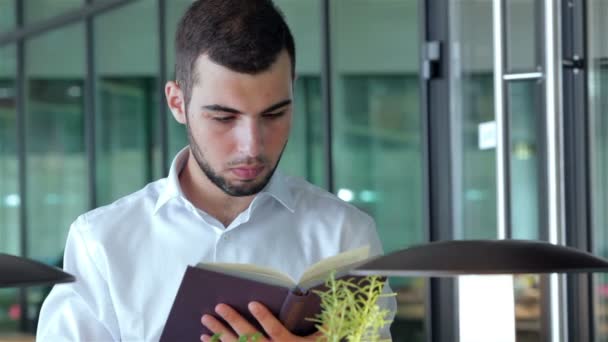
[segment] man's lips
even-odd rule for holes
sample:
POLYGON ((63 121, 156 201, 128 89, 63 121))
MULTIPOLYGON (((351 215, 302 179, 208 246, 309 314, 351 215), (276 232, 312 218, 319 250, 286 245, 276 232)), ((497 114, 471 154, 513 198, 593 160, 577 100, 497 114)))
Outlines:
POLYGON ((238 178, 248 180, 256 178, 263 171, 264 167, 262 166, 243 166, 241 167, 236 167, 231 169, 232 173, 236 175, 238 178))

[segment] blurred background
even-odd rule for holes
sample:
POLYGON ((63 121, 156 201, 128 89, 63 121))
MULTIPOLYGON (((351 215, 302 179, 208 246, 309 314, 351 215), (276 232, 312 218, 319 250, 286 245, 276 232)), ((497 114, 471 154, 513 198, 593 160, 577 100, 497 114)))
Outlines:
MULTIPOLYGON (((607 257, 608 151, 608 41, 603 34, 608 30, 608 0, 554 0, 276 0, 293 32, 297 48, 294 123, 289 143, 280 166, 285 172, 306 178, 374 216, 386 252, 438 239, 510 238, 551 240, 554 235, 561 242, 607 257), (548 81, 552 71, 557 81, 548 81), (497 140, 498 131, 507 135, 497 140)), ((174 122, 164 102, 163 85, 174 77, 173 38, 177 22, 191 0, 0 0, 0 252, 20 255, 60 266, 69 224, 81 213, 110 202, 166 175, 173 155, 187 143, 184 127, 174 122)), ((559 319, 567 336, 576 341, 608 341, 608 278, 602 275, 569 277, 562 292, 561 317, 552 316, 550 297, 541 277, 532 275, 513 278, 517 341, 538 341, 550 338, 549 324, 559 319)), ((458 336, 458 285, 456 280, 390 279, 398 297, 399 310, 392 328, 394 341, 448 341, 458 336)), ((32 339, 40 306, 50 288, 0 289, 0 339, 32 339)))

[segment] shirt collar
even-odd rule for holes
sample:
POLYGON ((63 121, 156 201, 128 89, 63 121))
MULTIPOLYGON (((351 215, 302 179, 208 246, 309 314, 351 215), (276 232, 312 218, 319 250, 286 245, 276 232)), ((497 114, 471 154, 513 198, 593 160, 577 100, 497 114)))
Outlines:
MULTIPOLYGON (((189 153, 188 145, 178 152, 172 162, 167 179, 165 188, 158 198, 155 205, 154 214, 165 204, 173 198, 184 197, 179 180, 179 175, 186 163, 189 153)), ((266 187, 258 195, 266 193, 273 197, 290 211, 295 213, 294 199, 289 186, 287 177, 278 170, 276 170, 266 187)))
POLYGON ((294 198, 290 188, 288 184, 288 178, 284 175, 277 169, 274 173, 271 179, 267 185, 261 193, 267 193, 273 197, 290 211, 295 213, 295 207, 294 198))
POLYGON ((179 181, 179 175, 181 171, 185 165, 188 158, 189 153, 189 149, 187 146, 180 150, 176 155, 172 162, 166 182, 166 186, 162 192, 159 196, 155 205, 154 214, 165 204, 170 200, 177 197, 183 196, 183 195, 179 181))

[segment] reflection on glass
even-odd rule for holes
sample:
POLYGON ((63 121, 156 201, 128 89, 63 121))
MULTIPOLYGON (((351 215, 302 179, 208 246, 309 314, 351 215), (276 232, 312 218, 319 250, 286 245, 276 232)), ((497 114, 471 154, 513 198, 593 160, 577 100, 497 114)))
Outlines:
POLYGON ((27 42, 26 69, 27 94, 26 115, 28 213, 29 235, 29 256, 51 262, 60 257, 65 240, 68 227, 76 217, 87 209, 87 186, 84 141, 84 115, 83 111, 84 95, 84 30, 82 25, 75 25, 53 31, 27 42), (50 49, 66 53, 47 54, 50 49))
POLYGON ((97 205, 104 205, 139 189, 152 180, 160 177, 161 167, 158 133, 158 99, 157 82, 158 40, 153 33, 157 30, 155 1, 145 0, 118 8, 95 19, 94 24, 97 59, 97 111, 95 119, 97 168, 96 176, 97 194, 97 205), (136 16, 147 19, 133 21, 136 16), (130 30, 123 30, 128 26, 130 30), (115 40, 118 35, 121 39, 115 40))
POLYGON ((296 79, 294 93, 293 119, 290 139, 281 161, 281 169, 288 174, 302 177, 315 184, 324 187, 325 185, 323 143, 323 118, 321 106, 320 47, 320 30, 319 25, 310 25, 311 20, 320 20, 320 0, 301 1, 287 0, 277 0, 276 4, 283 12, 294 37, 296 48, 296 79))
POLYGON ((22 0, 24 3, 24 9, 25 23, 28 24, 47 19, 63 14, 71 10, 73 10, 84 5, 84 0, 22 0))
MULTIPOLYGON (((333 74, 333 116, 334 138, 333 142, 335 190, 338 196, 364 210, 375 218, 384 249, 388 252, 422 242, 424 238, 422 224, 422 193, 421 150, 418 66, 418 15, 417 1, 364 1, 338 0, 331 2, 333 74)), ((391 280, 392 287, 398 294, 398 313, 392 328, 394 340, 424 341, 424 280, 396 278, 391 280)))
POLYGON ((539 225, 539 213, 538 164, 538 136, 537 123, 539 115, 539 102, 542 98, 541 85, 535 81, 510 82, 507 88, 509 108, 511 155, 510 159, 511 173, 511 211, 512 238, 519 239, 538 239, 539 225))
POLYGON ((0 180, 0 225, 0 252, 19 254, 19 215, 20 199, 18 186, 19 181, 17 147, 16 98, 16 86, 15 82, 16 60, 16 49, 14 45, 0 48, 0 180))
MULTIPOLYGON (((539 65, 538 60, 541 56, 538 56, 538 45, 541 41, 537 41, 538 23, 537 17, 541 7, 541 1, 537 0, 511 0, 505 2, 505 10, 506 18, 505 22, 507 59, 506 63, 508 71, 535 71, 539 65)), ((491 20, 491 16, 487 18, 491 20)))
MULTIPOLYGON (((539 239, 539 190, 538 186, 539 174, 538 169, 539 165, 538 138, 537 122, 540 115, 538 102, 542 97, 542 85, 536 81, 519 81, 509 83, 507 87, 507 96, 509 107, 511 152, 510 156, 511 176, 511 218, 512 238, 519 239, 539 239)), ((540 319, 541 315, 540 304, 540 298, 541 294, 538 275, 519 275, 514 277, 514 285, 516 325, 516 334, 518 341, 534 341, 540 339, 540 319)))
POLYGON ((324 165, 324 134, 322 130, 323 124, 323 119, 321 105, 321 82, 319 76, 299 76, 295 84, 292 128, 290 134, 289 141, 281 160, 281 170, 290 175, 298 176, 302 177, 315 184, 322 187, 326 186, 325 182, 324 165))
MULTIPOLYGON (((19 217, 20 199, 18 186, 19 182, 19 175, 17 149, 16 97, 15 76, 16 68, 16 49, 13 45, 0 48, 0 253, 6 253, 16 255, 20 255, 20 222, 19 217)), ((3 333, 16 331, 19 320, 18 292, 14 289, 1 289, 0 294, 0 340, 3 333)))
POLYGON ((15 5, 15 0, 2 0, 0 3, 0 32, 5 31, 13 30, 15 27, 15 20, 16 16, 15 5))
POLYGON ((541 341, 541 300, 540 277, 538 274, 527 274, 525 275, 514 275, 514 282, 515 311, 516 341, 528 342, 541 341))
MULTIPOLYGON (((45 33, 26 42, 25 68, 26 72, 26 166, 27 202, 28 256, 57 266, 62 262, 63 249, 69 227, 76 217, 88 209, 88 195, 87 168, 84 138, 84 82, 85 62, 84 25, 78 24, 45 33), (62 51, 58 54, 49 54, 48 51, 62 51)), ((40 305, 48 292, 49 288, 28 289, 28 320, 35 323, 40 305)))
MULTIPOLYGON (((608 259, 608 245, 607 241, 608 235, 608 218, 606 210, 608 203, 608 120, 605 115, 608 110, 608 63, 604 62, 595 65, 595 75, 589 80, 595 82, 593 86, 594 90, 590 92, 590 101, 594 106, 589 108, 593 116, 593 156, 593 178, 591 188, 593 192, 593 216, 594 252, 608 259)), ((596 321, 596 330, 599 341, 608 341, 608 275, 603 274, 594 276, 596 321)))
POLYGON ((455 173, 453 179, 455 191, 460 198, 455 204, 458 219, 454 224, 457 238, 470 239, 497 238, 496 179, 496 156, 491 134, 488 138, 489 144, 479 143, 485 126, 490 128, 495 118, 494 111, 492 12, 492 3, 469 0, 450 2, 451 29, 453 40, 451 52, 451 58, 454 62, 454 77, 450 78, 450 86, 455 95, 451 97, 451 110, 454 126, 454 145, 452 149, 455 154, 454 163, 455 173))
POLYGON ((28 41, 26 45, 26 79, 27 85, 26 124, 28 211, 28 248, 30 257, 43 260, 51 263, 60 258, 69 226, 76 217, 87 209, 87 174, 84 139, 84 115, 83 111, 84 83, 84 31, 82 25, 75 25, 53 31, 28 41), (50 47, 59 48, 65 53, 53 55, 46 54, 50 47))
POLYGON ((496 156, 495 149, 484 145, 480 146, 480 140, 483 135, 484 127, 492 127, 494 120, 494 110, 493 77, 491 73, 486 70, 470 70, 463 74, 461 79, 457 80, 460 88, 455 90, 462 98, 453 100, 459 103, 459 115, 463 118, 457 126, 459 133, 461 159, 457 163, 461 171, 460 176, 461 181, 459 210, 462 216, 460 225, 457 230, 459 238, 472 239, 497 238, 496 165, 496 156))
MULTIPOLYGON (((588 78, 588 105, 591 123, 590 127, 591 155, 591 182, 592 196, 593 252, 604 257, 608 257, 608 199, 608 119, 607 115, 608 111, 608 41, 606 41, 605 34, 608 30, 608 1, 588 1, 588 8, 588 40, 587 44, 588 48, 589 71, 588 78)), ((596 274, 594 278, 594 331, 596 335, 596 341, 608 341, 608 274, 596 274)))

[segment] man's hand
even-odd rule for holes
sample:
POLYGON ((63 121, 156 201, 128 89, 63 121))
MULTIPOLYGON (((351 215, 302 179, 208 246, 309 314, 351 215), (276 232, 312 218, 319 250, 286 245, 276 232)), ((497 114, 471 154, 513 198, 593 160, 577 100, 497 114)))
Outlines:
MULTIPOLYGON (((276 341, 285 342, 302 342, 315 341, 320 337, 320 333, 316 333, 305 337, 302 337, 291 334, 271 312, 263 305, 257 302, 251 302, 248 306, 249 310, 264 329, 269 338, 262 337, 256 340, 259 342, 276 341)), ((215 308, 216 313, 222 317, 239 336, 255 334, 257 331, 251 324, 232 308, 225 304, 218 304, 215 308)), ((220 339, 223 342, 234 342, 238 341, 238 337, 229 329, 211 315, 204 315, 201 320, 202 324, 206 326, 212 332, 221 334, 220 339)), ((205 335, 201 335, 201 341, 207 342, 211 341, 211 336, 205 335)))

